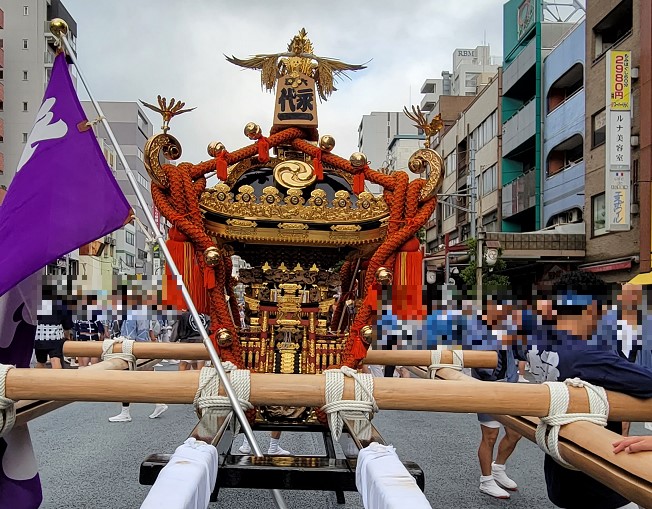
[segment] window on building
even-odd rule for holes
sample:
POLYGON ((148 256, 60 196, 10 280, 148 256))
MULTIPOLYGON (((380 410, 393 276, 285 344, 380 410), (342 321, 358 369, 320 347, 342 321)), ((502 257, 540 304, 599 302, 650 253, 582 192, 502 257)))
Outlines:
POLYGON ((135 263, 134 257, 133 255, 129 253, 125 253, 125 263, 127 267, 134 267, 134 261, 135 263))
POLYGON ((547 112, 550 113, 573 96, 578 92, 583 89, 584 79, 584 69, 582 63, 577 63, 559 78, 550 88, 547 95, 547 112))
POLYGON ((23 81, 27 81, 28 79, 28 71, 24 70, 23 73, 23 81))
POLYGON ((144 156, 143 151, 139 148, 141 147, 137 147, 137 157, 142 161, 144 160, 144 156))
POLYGON ((567 169, 577 164, 583 160, 583 138, 580 134, 576 134, 553 148, 548 155, 547 160, 547 176, 550 177, 567 169))
POLYGON ((457 155, 455 151, 453 151, 446 157, 445 162, 445 175, 447 176, 452 174, 456 171, 457 161, 457 155))
POLYGON ((4 78, 4 69, 0 69, 0 80, 3 80, 4 78))
POLYGON ((22 135, 23 143, 27 143, 28 139, 28 133, 22 133, 22 135))
POLYGON ((137 173, 137 180, 140 185, 147 189, 149 185, 149 180, 139 173, 137 173))
POLYGON ((139 249, 138 250, 138 259, 141 260, 147 260, 147 253, 145 250, 139 249))
POLYGON ((597 24, 593 28, 593 34, 594 54, 596 60, 607 51, 632 32, 633 22, 633 0, 623 0, 608 14, 597 24))
POLYGON ((478 82, 479 73, 466 73, 465 78, 465 86, 468 88, 477 86, 478 82))
POLYGON ((139 128, 142 132, 142 133, 146 135, 147 131, 148 122, 144 116, 139 112, 138 111, 137 118, 137 123, 139 128))
POLYGON ((29 14, 29 6, 23 6, 23 14, 24 16, 28 16, 29 14))
POLYGON ((28 102, 24 102, 22 103, 23 107, 23 112, 27 112, 28 110, 28 102))
POLYGON ((597 147, 605 143, 606 135, 606 112, 604 108, 592 116, 591 128, 592 134, 592 148, 597 147))
POLYGON ((454 208, 449 204, 451 200, 451 197, 445 197, 442 203, 444 219, 447 219, 454 215, 454 208))
POLYGON ((135 243, 135 238, 134 233, 129 231, 125 231, 125 242, 130 245, 134 245, 135 243))
POLYGON ((24 50, 25 50, 29 48, 29 43, 28 39, 23 39, 22 42, 22 46, 24 50))
POLYGON ((497 189, 497 165, 495 164, 483 171, 482 176, 482 195, 485 196, 489 194, 497 189))
POLYGON ((592 231, 594 237, 602 235, 607 233, 606 228, 606 218, 605 195, 606 194, 602 193, 592 197, 592 231))
POLYGON ((0 101, 0 112, 3 111, 3 101, 0 101))

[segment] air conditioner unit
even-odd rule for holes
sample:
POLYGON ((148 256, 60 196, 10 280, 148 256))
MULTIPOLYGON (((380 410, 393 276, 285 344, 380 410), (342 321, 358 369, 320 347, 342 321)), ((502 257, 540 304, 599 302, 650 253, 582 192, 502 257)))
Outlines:
POLYGON ((110 235, 108 235, 104 237, 103 243, 108 244, 110 244, 112 239, 112 236, 110 235))
POLYGON ((569 212, 568 217, 568 221, 569 223, 573 223, 580 222, 581 218, 580 211, 576 209, 574 209, 569 212))
POLYGON ((114 246, 116 245, 116 240, 115 238, 111 238, 109 244, 109 245, 114 246))

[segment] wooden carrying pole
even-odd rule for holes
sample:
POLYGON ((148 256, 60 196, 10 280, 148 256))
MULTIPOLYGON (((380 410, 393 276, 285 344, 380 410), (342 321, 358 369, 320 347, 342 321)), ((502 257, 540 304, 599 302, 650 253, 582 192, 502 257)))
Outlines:
MULTIPOLYGON (((11 369, 7 375, 6 396, 12 399, 41 399, 79 401, 112 401, 186 403, 192 402, 198 387, 199 372, 116 372, 112 371, 11 369)), ((374 396, 380 409, 449 412, 477 412, 506 415, 546 416, 549 408, 549 389, 544 385, 504 384, 461 381, 454 383, 439 381, 411 379, 374 378, 374 396)), ((319 407, 324 405, 325 376, 319 375, 257 374, 251 373, 251 403, 256 406, 273 405, 286 405, 319 407)), ((641 400, 611 391, 609 395, 610 419, 615 420, 645 421, 652 420, 652 400, 641 400)), ((588 400, 584 389, 570 388, 569 413, 588 412, 588 400)), ((354 399, 354 380, 346 378, 344 399, 354 399)))
MULTIPOLYGON (((652 507, 652 452, 640 453, 634 455, 623 453, 615 455, 611 443, 623 437, 607 429, 585 421, 580 421, 562 426, 560 430, 559 448, 562 458, 569 463, 642 507, 652 507)), ((536 444, 535 434, 539 419, 532 417, 525 417, 501 415, 493 415, 496 420, 516 431, 536 444)), ((482 384, 482 382, 450 369, 437 370, 437 377, 456 383, 469 383, 482 384)))
MULTIPOLYGON (((169 343, 135 342, 133 346, 133 354, 138 358, 209 360, 208 352, 202 343, 169 343)), ((368 364, 414 366, 430 365, 432 353, 428 350, 370 350, 363 363, 368 364)), ((66 341, 64 345, 64 355, 80 357, 98 357, 102 350, 102 342, 96 341, 66 341)), ((471 368, 489 368, 496 367, 497 361, 497 355, 495 351, 487 351, 465 350, 464 355, 464 366, 471 368)), ((452 352, 448 350, 442 350, 441 363, 452 364, 452 352)), ((122 350, 122 344, 116 343, 113 351, 119 354, 122 350)))

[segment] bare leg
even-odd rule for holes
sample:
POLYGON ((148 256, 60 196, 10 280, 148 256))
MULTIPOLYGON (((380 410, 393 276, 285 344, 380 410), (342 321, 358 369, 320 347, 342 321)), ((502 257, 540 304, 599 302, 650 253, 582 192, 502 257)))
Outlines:
POLYGON ((498 451, 495 463, 499 465, 504 465, 507 460, 513 452, 517 444, 521 437, 521 435, 507 427, 505 427, 505 434, 501 440, 498 447, 498 451))
POLYGON ((88 366, 90 362, 90 358, 88 357, 78 357, 79 367, 86 367, 88 366))
POLYGON ((54 357, 50 358, 51 367, 54 369, 62 369, 62 363, 60 358, 58 357, 54 357))
POLYGON ((492 465, 494 448, 499 432, 499 428, 490 428, 481 424, 482 437, 478 452, 478 457, 482 476, 490 476, 492 473, 491 463, 492 465))
POLYGON ((282 432, 280 431, 272 431, 270 434, 272 439, 280 439, 282 432))
POLYGON ((188 370, 190 369, 190 365, 188 362, 184 361, 180 361, 179 364, 179 371, 183 371, 188 370))
POLYGON ((629 422, 622 422, 622 435, 623 437, 627 437, 629 436, 631 423, 629 422))

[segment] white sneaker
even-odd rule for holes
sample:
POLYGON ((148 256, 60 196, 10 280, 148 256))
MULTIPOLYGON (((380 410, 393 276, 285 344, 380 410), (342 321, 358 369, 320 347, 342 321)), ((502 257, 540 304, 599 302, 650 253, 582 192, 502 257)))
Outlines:
POLYGON ((123 409, 120 414, 117 415, 108 419, 110 423, 111 422, 131 422, 132 420, 130 413, 128 409, 123 409))
POLYGON ((163 367, 163 364, 162 363, 159 363, 155 364, 155 367, 163 367))
POLYGON ((251 448, 248 443, 246 443, 239 447, 239 452, 245 455, 250 455, 251 453, 251 448))
POLYGON ((528 379, 521 375, 519 375, 518 383, 530 383, 530 381, 528 379))
POLYGON ((506 471, 505 465, 499 465, 494 462, 492 465, 492 474, 493 478, 498 485, 504 489, 512 491, 516 491, 518 487, 516 482, 507 476, 506 471))
POLYGON ((169 408, 166 404, 156 404, 156 406, 152 414, 149 415, 149 418, 153 419, 158 417, 169 408))
POLYGON ((164 359, 161 361, 163 364, 167 364, 169 361, 170 360, 164 359))
POLYGON ((510 497, 509 493, 500 487, 493 478, 492 476, 481 476, 481 480, 479 488, 480 492, 491 496, 495 498, 502 499, 509 499, 510 497))
POLYGON ((275 450, 269 449, 267 453, 269 455, 288 456, 292 456, 292 455, 289 451, 285 450, 278 446, 275 450))
POLYGON ((169 363, 174 365, 179 364, 180 361, 178 360, 169 360, 169 363))

